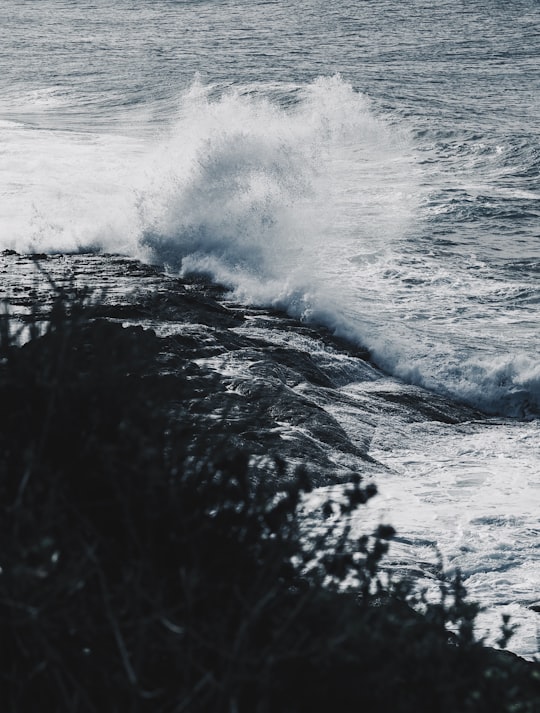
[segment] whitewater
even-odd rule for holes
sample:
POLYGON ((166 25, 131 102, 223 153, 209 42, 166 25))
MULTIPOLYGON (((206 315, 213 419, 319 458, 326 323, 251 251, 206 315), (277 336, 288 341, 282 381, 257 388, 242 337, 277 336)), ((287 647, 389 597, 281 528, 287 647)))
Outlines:
MULTIPOLYGON (((172 273, 201 272, 230 288, 232 301, 276 307, 323 327, 368 350, 374 363, 401 383, 419 386, 482 410, 486 418, 465 425, 381 423, 369 452, 390 468, 371 507, 415 542, 438 548, 447 566, 462 568, 471 595, 487 606, 487 629, 507 610, 521 626, 512 643, 515 651, 529 657, 538 653, 537 613, 529 608, 540 599, 539 523, 540 477, 540 141, 540 10, 535 0, 445 2, 429 7, 417 0, 401 7, 388 0, 369 5, 337 0, 331 8, 316 0, 253 2, 127 1, 5 0, 0 8, 4 36, 0 56, 0 249, 42 253, 95 251, 122 254, 160 265, 172 273)), ((355 381, 343 386, 354 397, 355 381)))

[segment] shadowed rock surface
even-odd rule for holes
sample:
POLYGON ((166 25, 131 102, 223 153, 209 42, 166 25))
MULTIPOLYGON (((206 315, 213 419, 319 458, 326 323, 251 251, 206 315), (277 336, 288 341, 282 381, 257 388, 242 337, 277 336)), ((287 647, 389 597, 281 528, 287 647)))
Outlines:
POLYGON ((227 291, 198 276, 180 279, 166 275, 157 268, 118 256, 89 254, 23 256, 6 250, 0 257, 0 298, 6 302, 12 315, 12 329, 20 331, 22 341, 47 318, 54 298, 60 289, 70 295, 85 296, 93 317, 131 327, 142 327, 155 343, 154 369, 146 377, 158 380, 168 394, 170 412, 192 428, 194 443, 225 432, 231 444, 239 446, 251 455, 251 473, 258 478, 276 458, 285 462, 289 475, 300 462, 309 468, 319 486, 348 480, 355 471, 370 476, 385 469, 368 454, 371 441, 381 420, 398 416, 410 422, 431 420, 454 424, 482 416, 471 409, 386 376, 370 362, 368 353, 334 338, 329 331, 302 323, 276 311, 235 305, 227 291), (189 397, 175 398, 174 379, 179 373, 187 376, 191 385, 189 397))
POLYGON ((10 253, 1 256, 1 292, 9 312, 1 319, 2 417, 2 635, 6 643, 0 686, 9 696, 9 710, 33 710, 45 691, 64 703, 50 710, 159 710, 195 710, 388 711, 407 686, 410 696, 402 711, 535 711, 538 698, 538 669, 513 655, 484 648, 471 637, 476 606, 465 602, 460 578, 451 586, 436 564, 413 555, 415 543, 401 534, 386 569, 411 578, 439 577, 445 592, 454 591, 453 604, 426 603, 426 616, 412 609, 403 593, 370 587, 394 528, 362 521, 363 533, 349 553, 342 539, 342 523, 358 523, 356 511, 377 492, 371 483, 360 486, 362 476, 384 478, 385 468, 370 456, 371 440, 380 441, 398 423, 459 423, 477 416, 473 411, 387 377, 373 366, 366 354, 334 339, 328 332, 298 322, 279 313, 234 305, 226 291, 199 279, 177 280, 151 267, 113 256, 78 255, 30 258, 10 253), (190 703, 202 677, 211 683, 196 709, 190 703), (356 572, 360 588, 351 592, 341 588, 351 572, 356 572), (8 326, 23 347, 17 349, 6 333, 8 326), (513 707, 492 707, 503 696, 513 707), (347 487, 316 488, 341 482, 352 481, 347 487), (367 545, 369 530, 376 536, 371 551, 367 545), (215 695, 222 707, 204 705, 215 695), (275 700, 279 703, 261 707, 254 703, 275 700))

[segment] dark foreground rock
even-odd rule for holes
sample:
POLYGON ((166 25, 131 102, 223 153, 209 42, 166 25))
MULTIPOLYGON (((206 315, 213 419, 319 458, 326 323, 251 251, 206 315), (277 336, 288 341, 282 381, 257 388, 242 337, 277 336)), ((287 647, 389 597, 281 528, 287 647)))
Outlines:
POLYGON ((20 256, 10 251, 0 256, 1 296, 21 325, 46 321, 52 300, 58 289, 84 297, 93 316, 126 326, 139 326, 154 333, 157 347, 151 377, 170 384, 170 407, 180 419, 192 422, 194 438, 225 432, 230 443, 250 453, 252 475, 268 474, 269 463, 281 458, 289 475, 299 463, 307 466, 319 485, 347 481, 355 471, 370 475, 385 469, 369 456, 369 445, 378 422, 388 414, 401 414, 409 421, 436 420, 454 424, 480 416, 473 411, 415 387, 399 385, 374 367, 368 354, 333 337, 328 331, 298 322, 281 313, 232 304, 226 290, 197 277, 183 280, 164 275, 159 269, 117 256, 97 255, 20 256), (174 375, 186 374, 192 387, 189 400, 174 399, 174 375), (370 384, 369 389, 352 397, 340 389, 350 382, 370 384))
POLYGON ((459 421, 475 414, 386 378, 363 355, 336 342, 331 335, 265 310, 248 310, 231 304, 223 291, 200 280, 178 281, 140 264, 112 256, 27 257, 5 254, 1 286, 10 311, 0 319, 0 696, 3 710, 19 713, 46 711, 133 713, 316 713, 341 712, 534 713, 540 709, 539 666, 482 646, 474 637, 475 605, 468 602, 459 578, 441 583, 440 602, 416 602, 406 581, 387 581, 380 564, 394 529, 384 525, 353 540, 347 526, 376 490, 364 477, 383 470, 369 455, 369 443, 378 419, 394 413, 409 419, 459 421), (348 480, 336 500, 326 499, 307 522, 303 503, 315 484, 348 480), (351 379, 361 386, 357 398, 340 389, 351 379))

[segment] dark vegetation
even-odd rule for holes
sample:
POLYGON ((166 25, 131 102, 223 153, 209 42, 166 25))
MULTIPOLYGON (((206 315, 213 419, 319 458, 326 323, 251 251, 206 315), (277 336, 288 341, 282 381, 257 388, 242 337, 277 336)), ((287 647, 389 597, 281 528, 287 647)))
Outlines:
POLYGON ((353 542, 345 523, 375 492, 359 478, 350 484, 343 502, 324 504, 317 527, 308 528, 299 513, 304 495, 310 490, 309 474, 300 470, 295 480, 276 481, 276 465, 270 483, 253 483, 248 476, 247 457, 214 432, 211 439, 197 432, 201 424, 189 418, 189 402, 197 381, 188 367, 173 376, 158 371, 159 339, 151 332, 89 317, 76 300, 55 302, 46 331, 19 348, 10 334, 8 315, 0 323, 0 708, 3 713, 34 711, 193 713, 297 713, 371 711, 455 713, 540 710, 540 675, 538 667, 476 641, 472 630, 477 607, 467 601, 459 579, 441 586, 440 602, 414 607, 406 583, 385 581, 380 564, 393 533, 389 526, 353 542))

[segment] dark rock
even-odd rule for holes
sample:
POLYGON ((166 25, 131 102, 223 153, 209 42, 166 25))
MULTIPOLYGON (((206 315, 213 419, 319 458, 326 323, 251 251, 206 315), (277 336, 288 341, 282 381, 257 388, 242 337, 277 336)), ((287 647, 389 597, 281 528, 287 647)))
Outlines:
POLYGON ((300 322, 279 311, 245 307, 229 302, 226 289, 194 274, 183 280, 163 273, 159 268, 119 256, 91 254, 44 256, 21 256, 5 250, 0 256, 0 268, 5 268, 0 294, 17 312, 17 321, 45 321, 59 290, 85 302, 87 312, 95 321, 95 342, 118 343, 112 332, 126 327, 124 346, 147 358, 143 386, 158 394, 170 416, 191 430, 194 445, 222 434, 251 454, 252 476, 261 478, 273 460, 282 459, 288 463, 288 473, 302 462, 320 485, 337 482, 357 472, 377 466, 368 453, 378 421, 385 416, 455 423, 477 417, 476 412, 416 387, 396 384, 373 366, 367 353, 333 336, 328 330, 300 322), (341 386, 374 382, 373 387, 350 396, 341 386), (48 259, 46 272, 34 264, 48 259))

